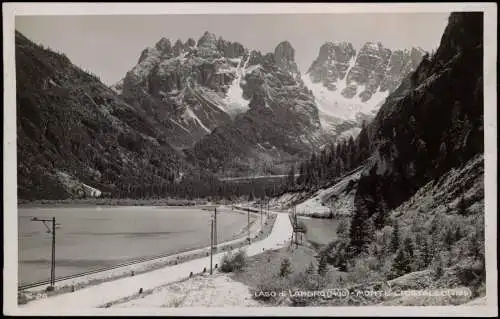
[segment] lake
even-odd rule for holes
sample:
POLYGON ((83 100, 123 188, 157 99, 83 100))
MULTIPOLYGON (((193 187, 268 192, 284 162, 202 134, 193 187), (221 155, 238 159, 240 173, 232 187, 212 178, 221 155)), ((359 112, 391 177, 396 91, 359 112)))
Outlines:
POLYGON ((323 246, 338 238, 336 233, 336 229, 341 219, 330 219, 314 218, 298 216, 300 221, 303 221, 307 229, 307 232, 305 236, 306 239, 316 245, 323 246))
MULTIPOLYGON (((98 207, 22 207, 18 209, 18 250, 19 254, 18 269, 18 280, 20 284, 50 279, 51 242, 52 236, 41 222, 30 221, 32 217, 48 219, 56 216, 56 222, 61 225, 56 231, 56 277, 69 275, 118 264, 134 259, 162 254, 172 254, 180 251, 210 246, 210 212, 198 207, 152 207, 134 206, 126 207, 120 206, 98 207)), ((243 228, 247 226, 247 214, 226 209, 218 209, 218 243, 244 236, 243 228)))

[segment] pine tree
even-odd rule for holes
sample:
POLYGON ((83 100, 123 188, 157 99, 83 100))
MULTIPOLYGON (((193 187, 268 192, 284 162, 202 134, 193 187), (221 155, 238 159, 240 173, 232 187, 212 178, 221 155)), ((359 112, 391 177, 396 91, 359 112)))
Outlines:
POLYGON ((414 257, 415 247, 414 241, 410 235, 409 235, 407 236, 406 236, 403 242, 403 246, 405 250, 409 255, 410 257, 414 257))
POLYGON ((318 274, 322 276, 324 276, 326 274, 327 270, 327 263, 326 256, 322 256, 320 259, 318 266, 318 274))
POLYGON ((406 236, 403 242, 403 248, 408 258, 413 258, 414 256, 414 247, 413 240, 410 238, 412 237, 406 236))
POLYGON ((280 270, 280 274, 279 272, 280 277, 287 277, 292 272, 291 269, 291 263, 289 259, 288 258, 284 258, 281 263, 280 270))
POLYGON ((367 158, 368 158, 370 150, 370 144, 368 135, 365 121, 363 121, 363 127, 359 135, 358 139, 358 143, 356 153, 355 166, 359 165, 367 158))
POLYGON ((398 277, 408 273, 411 272, 410 261, 410 260, 404 250, 405 249, 398 249, 397 253, 392 265, 392 273, 394 277, 398 277))
POLYGON ((467 246, 470 255, 474 257, 475 259, 479 259, 479 258, 481 254, 481 247, 480 240, 478 234, 478 232, 476 232, 472 234, 469 241, 468 242, 468 248, 467 246))
POLYGON ((441 257, 441 256, 437 255, 433 262, 433 275, 434 279, 438 279, 443 275, 444 271, 444 263, 441 257))
POLYGON ((390 246, 390 250, 393 254, 395 252, 399 249, 400 243, 400 234, 399 225, 397 221, 396 221, 394 225, 393 233, 392 234, 390 246))
POLYGON ((458 214, 463 215, 467 215, 468 213, 468 209, 464 196, 462 195, 458 203, 457 208, 458 214))
POLYGON ((353 137, 351 135, 347 143, 346 152, 346 170, 348 171, 352 169, 355 165, 354 160, 355 162, 355 149, 356 149, 353 137))
POLYGON ((374 218, 374 224, 377 229, 381 229, 385 225, 386 219, 386 214, 383 208, 376 208, 376 210, 374 213, 375 217, 374 218))
POLYGON ((429 244, 428 240, 424 240, 422 244, 422 249, 421 247, 422 255, 422 259, 423 268, 425 268, 431 264, 433 257, 433 253, 429 244))
POLYGON ((349 235, 348 223, 346 219, 342 218, 339 222, 336 229, 336 233, 338 237, 343 238, 347 238, 349 235))
POLYGON ((453 231, 451 227, 448 227, 445 231, 443 238, 443 241, 448 251, 449 249, 449 252, 452 248, 452 246, 455 241, 454 240, 454 235, 453 231))
POLYGON ((288 176, 287 185, 289 188, 293 188, 295 185, 295 167, 296 166, 292 165, 289 172, 288 176))
POLYGON ((350 245, 353 250, 354 254, 360 253, 366 246, 367 242, 368 244, 373 233, 373 230, 370 223, 369 217, 367 214, 367 210, 363 208, 357 208, 351 220, 350 231, 350 245))
POLYGON ((302 162, 299 166, 299 175, 297 179, 297 184, 299 185, 303 185, 304 183, 305 168, 305 164, 302 162))

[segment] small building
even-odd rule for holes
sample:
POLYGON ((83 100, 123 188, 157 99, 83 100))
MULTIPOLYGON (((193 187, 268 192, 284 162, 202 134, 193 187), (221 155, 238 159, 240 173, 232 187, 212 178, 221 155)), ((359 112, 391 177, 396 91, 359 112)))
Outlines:
POLYGON ((102 193, 101 191, 97 189, 92 187, 85 184, 81 184, 81 186, 77 189, 77 193, 79 197, 95 198, 99 197, 103 194, 102 193))

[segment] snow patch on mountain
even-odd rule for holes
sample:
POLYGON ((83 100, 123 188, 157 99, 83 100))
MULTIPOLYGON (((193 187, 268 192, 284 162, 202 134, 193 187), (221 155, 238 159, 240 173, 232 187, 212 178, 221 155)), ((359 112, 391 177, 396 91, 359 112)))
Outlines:
MULTIPOLYGON (((350 99, 340 94, 346 85, 345 78, 338 82, 338 89, 334 91, 330 91, 319 82, 314 84, 308 74, 302 74, 302 80, 307 87, 313 92, 316 104, 321 114, 323 113, 329 116, 337 118, 346 121, 356 121, 358 113, 369 114, 376 110, 379 105, 386 99, 389 93, 388 91, 375 93, 369 101, 363 102, 358 95, 350 99)), ((323 117, 323 123, 328 122, 328 118, 323 117)), ((357 87, 360 88, 359 92, 364 92, 361 85, 357 87)))
POLYGON ((184 118, 187 120, 191 119, 204 129, 208 133, 212 132, 211 131, 211 130, 207 128, 194 112, 192 110, 189 106, 186 106, 186 109, 184 114, 184 118))
MULTIPOLYGON (((244 62, 240 58, 236 70, 236 77, 233 81, 227 92, 224 102, 226 105, 226 111, 229 115, 233 117, 241 113, 246 112, 249 108, 249 100, 246 100, 243 96, 243 90, 241 86, 242 80, 247 72, 246 68, 251 54, 251 50, 244 62)), ((254 71, 257 68, 253 67, 250 72, 254 71)))

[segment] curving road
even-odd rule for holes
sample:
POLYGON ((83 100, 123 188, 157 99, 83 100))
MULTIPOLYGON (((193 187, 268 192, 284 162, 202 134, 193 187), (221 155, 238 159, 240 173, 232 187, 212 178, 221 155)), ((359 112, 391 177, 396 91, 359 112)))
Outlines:
MULTIPOLYGON (((144 291, 162 286, 166 284, 187 278, 190 272, 197 273, 201 272, 203 268, 209 269, 210 265, 210 257, 204 257, 173 266, 163 268, 131 277, 127 277, 113 281, 106 282, 69 293, 58 295, 48 298, 33 301, 19 307, 20 314, 25 315, 30 314, 37 315, 53 313, 57 311, 62 311, 65 313, 81 313, 81 309, 102 307, 108 303, 122 299, 135 294, 142 288, 144 291)), ((291 237, 292 229, 288 213, 281 213, 275 212, 277 216, 274 226, 269 236, 262 240, 244 247, 248 256, 256 255, 266 250, 273 250, 285 246, 291 237)), ((213 264, 219 264, 224 253, 218 253, 213 256, 213 264)))
MULTIPOLYGON (((155 256, 139 258, 110 267, 105 267, 76 274, 60 277, 56 279, 57 285, 59 287, 83 284, 97 280, 110 280, 117 277, 130 274, 131 272, 140 273, 156 265, 165 264, 170 261, 181 261, 185 258, 195 259, 197 255, 204 255, 209 252, 210 246, 199 248, 173 254, 171 253, 166 253, 155 256)), ((49 283, 48 279, 43 281, 30 283, 19 286, 18 289, 24 291, 36 293, 37 292, 44 292, 46 287, 49 283)), ((237 238, 232 240, 218 242, 217 247, 222 250, 231 245, 238 244, 246 241, 247 231, 245 226, 241 231, 237 238)), ((251 215, 257 217, 250 225, 250 235, 252 239, 259 235, 261 229, 260 214, 251 210, 251 215)), ((246 215, 247 213, 246 209, 240 208, 235 208, 234 210, 246 215)), ((266 221, 266 215, 263 215, 263 221, 266 221)))

